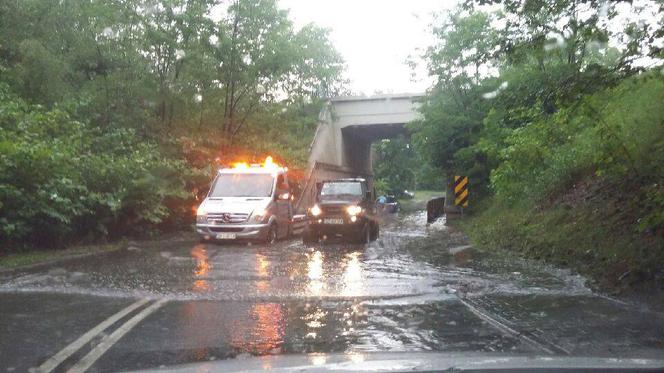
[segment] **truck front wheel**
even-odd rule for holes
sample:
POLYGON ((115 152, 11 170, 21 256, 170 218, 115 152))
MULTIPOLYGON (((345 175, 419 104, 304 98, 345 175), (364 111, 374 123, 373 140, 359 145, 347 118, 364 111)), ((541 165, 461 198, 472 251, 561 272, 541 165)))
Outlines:
POLYGON ((371 242, 372 228, 371 230, 370 223, 367 222, 359 232, 357 232, 354 238, 355 243, 362 244, 366 244, 370 242, 371 242))
POLYGON ((374 241, 378 239, 379 235, 379 225, 377 224, 372 224, 371 235, 371 241, 374 241))

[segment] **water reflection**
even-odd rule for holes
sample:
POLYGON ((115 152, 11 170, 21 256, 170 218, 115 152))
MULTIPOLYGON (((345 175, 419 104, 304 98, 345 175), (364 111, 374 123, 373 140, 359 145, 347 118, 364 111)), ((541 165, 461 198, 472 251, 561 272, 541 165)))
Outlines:
POLYGON ((301 318, 305 322, 306 328, 305 338, 316 339, 319 335, 321 330, 325 325, 325 319, 329 313, 317 305, 313 307, 309 306, 310 311, 305 313, 301 318))
POLYGON ((257 272, 260 277, 266 277, 268 274, 268 268, 270 264, 270 263, 268 259, 265 255, 257 253, 256 256, 256 268, 257 272))
POLYGON ((270 288, 270 283, 266 277, 268 277, 269 271, 270 262, 267 256, 258 253, 254 256, 256 257, 255 268, 258 275, 261 279, 256 282, 256 287, 259 293, 267 292, 270 288))
POLYGON ((312 365, 316 366, 320 366, 324 365, 327 361, 327 355, 325 354, 312 354, 308 357, 312 365))
POLYGON ((358 296, 364 294, 364 281, 363 270, 360 261, 360 252, 353 252, 346 255, 346 263, 342 281, 343 281, 342 286, 341 295, 346 296, 358 296))
POLYGON ((352 297, 366 295, 366 281, 363 266, 361 262, 361 251, 354 251, 345 253, 341 252, 329 252, 324 254, 321 250, 317 250, 307 255, 307 281, 306 288, 308 295, 317 296, 335 296, 352 297))
POLYGON ((232 334, 231 344, 235 349, 261 355, 269 353, 278 353, 280 348, 284 341, 285 327, 284 313, 281 305, 274 303, 253 304, 249 312, 249 318, 240 323, 235 324, 232 334))
POLYGON ((196 280, 193 282, 192 289, 194 291, 200 293, 208 292, 211 288, 210 285, 207 280, 196 280))
POLYGON ((192 347, 189 353, 195 361, 199 361, 208 357, 210 351, 210 347, 215 345, 218 336, 214 329, 205 327, 205 322, 211 322, 218 311, 215 304, 203 302, 199 303, 190 302, 184 303, 180 311, 180 325, 186 326, 180 329, 180 339, 192 347))
POLYGON ((319 296, 322 295, 325 289, 325 284, 323 276, 323 262, 324 258, 323 254, 320 250, 316 250, 315 252, 309 255, 307 266, 308 268, 308 280, 307 288, 309 293, 315 296, 319 296))
POLYGON ((365 359, 365 355, 360 353, 355 352, 351 352, 345 355, 349 358, 350 362, 351 361, 358 364, 364 362, 365 359))
POLYGON ((206 292, 210 290, 210 285, 206 278, 211 270, 211 266, 209 262, 209 258, 206 250, 204 245, 199 244, 193 247, 191 251, 191 255, 196 261, 196 266, 194 270, 194 276, 198 279, 195 279, 191 289, 196 292, 206 292))
POLYGON ((366 313, 363 308, 363 307, 359 301, 354 301, 350 306, 342 315, 341 321, 341 325, 342 335, 346 336, 354 334, 356 330, 356 326, 361 319, 366 313))

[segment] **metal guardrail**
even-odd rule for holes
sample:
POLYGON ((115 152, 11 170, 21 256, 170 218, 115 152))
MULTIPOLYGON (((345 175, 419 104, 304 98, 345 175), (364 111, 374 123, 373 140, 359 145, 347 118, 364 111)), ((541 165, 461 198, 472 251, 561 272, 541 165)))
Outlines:
POLYGON ((426 205, 427 215, 427 223, 431 223, 441 216, 445 215, 445 197, 437 197, 439 198, 434 198, 428 201, 426 205))

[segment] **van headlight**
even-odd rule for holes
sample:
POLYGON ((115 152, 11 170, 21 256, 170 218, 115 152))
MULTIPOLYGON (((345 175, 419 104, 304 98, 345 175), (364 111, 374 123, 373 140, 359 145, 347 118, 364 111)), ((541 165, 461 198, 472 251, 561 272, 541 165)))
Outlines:
POLYGON ((252 213, 250 220, 250 222, 255 223, 264 223, 269 217, 269 216, 268 212, 264 209, 255 209, 252 213))
POLYGON ((207 223, 207 212, 203 206, 204 205, 202 205, 198 207, 196 215, 196 223, 199 224, 203 224, 207 223))
POLYGON ((360 206, 352 205, 350 206, 348 206, 346 210, 349 215, 353 216, 358 215, 362 212, 362 208, 360 206))

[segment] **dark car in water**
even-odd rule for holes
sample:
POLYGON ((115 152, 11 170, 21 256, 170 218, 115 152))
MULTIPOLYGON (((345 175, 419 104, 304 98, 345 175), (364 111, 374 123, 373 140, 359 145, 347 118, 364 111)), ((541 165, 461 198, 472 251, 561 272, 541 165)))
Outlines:
POLYGON ((387 196, 380 196, 377 200, 376 205, 378 212, 387 213, 396 213, 400 210, 400 206, 399 202, 394 195, 389 195, 387 196))
POLYGON ((343 179, 329 180, 322 183, 316 197, 316 203, 308 210, 309 224, 303 235, 303 242, 308 243, 316 242, 324 238, 342 237, 357 243, 367 243, 377 238, 379 233, 379 226, 376 216, 376 209, 373 199, 373 193, 369 188, 365 179, 357 178, 343 179))

